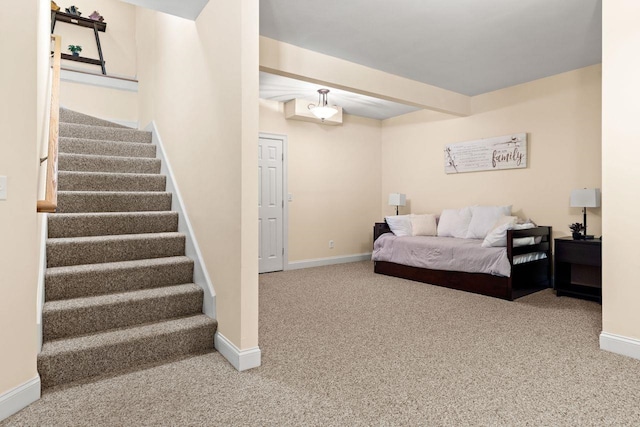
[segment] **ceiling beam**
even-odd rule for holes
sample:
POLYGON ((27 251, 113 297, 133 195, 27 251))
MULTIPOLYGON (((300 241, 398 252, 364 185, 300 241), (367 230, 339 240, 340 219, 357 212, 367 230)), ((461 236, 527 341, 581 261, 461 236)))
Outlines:
POLYGON ((339 89, 435 111, 462 116, 470 116, 470 97, 468 96, 357 64, 261 36, 260 41, 260 70, 318 84, 323 84, 339 89))

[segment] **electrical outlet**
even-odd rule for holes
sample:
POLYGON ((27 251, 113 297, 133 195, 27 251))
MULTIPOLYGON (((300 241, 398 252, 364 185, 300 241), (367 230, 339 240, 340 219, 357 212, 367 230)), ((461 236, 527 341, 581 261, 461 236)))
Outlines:
POLYGON ((331 240, 329 242, 329 248, 332 249, 334 248, 334 242, 335 241, 331 240))
POLYGON ((6 200, 7 198, 7 177, 5 176, 0 176, 0 200, 6 200))

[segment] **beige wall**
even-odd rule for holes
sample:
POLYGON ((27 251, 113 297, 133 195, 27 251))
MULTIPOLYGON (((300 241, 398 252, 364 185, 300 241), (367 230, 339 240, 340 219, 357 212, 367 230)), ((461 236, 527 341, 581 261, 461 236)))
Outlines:
POLYGON ((380 121, 345 114, 343 126, 331 126, 295 120, 285 120, 282 102, 260 100, 260 131, 284 135, 288 137, 288 192, 293 195, 293 201, 289 203, 289 261, 295 261, 371 252, 373 223, 380 220, 379 196, 380 192, 380 121), (328 240, 335 240, 335 249, 329 249, 328 240))
POLYGON ((48 7, 44 1, 22 3, 17 7, 6 7, 0 15, 0 51, 7 55, 11 52, 10 67, 5 60, 0 68, 0 82, 2 97, 0 105, 0 175, 8 176, 8 199, 0 202, 0 335, 0 396, 36 377, 37 334, 36 327, 36 286, 38 266, 37 227, 36 201, 37 197, 38 138, 42 131, 42 107, 37 103, 45 98, 46 58, 38 58, 38 52, 46 54, 47 49, 42 47, 42 40, 46 40, 38 30, 42 7, 48 7))
MULTIPOLYGON (((569 235, 568 223, 582 222, 581 209, 568 207, 571 189, 586 187, 601 187, 601 126, 600 122, 601 102, 601 67, 597 65, 489 93, 471 98, 473 115, 462 118, 431 112, 417 112, 384 121, 382 127, 382 188, 381 201, 384 214, 392 214, 395 208, 386 205, 389 192, 406 192, 410 205, 403 211, 416 213, 439 212, 443 209, 473 205, 512 204, 514 212, 523 218, 530 218, 539 224, 553 226, 555 235, 569 235), (454 175, 444 173, 443 149, 445 144, 510 134, 519 132, 528 132, 529 166, 525 169, 465 173, 454 175)), ((602 234, 600 208, 588 210, 589 232, 596 235, 602 234)), ((605 192, 603 199, 610 197, 605 192)))
POLYGON ((603 331, 640 340, 640 311, 637 306, 640 299, 640 263, 637 258, 638 252, 630 236, 637 228, 636 213, 640 207, 639 197, 640 171, 635 161, 640 155, 640 105, 637 95, 640 91, 640 61, 637 56, 640 49, 640 29, 637 24, 640 14, 640 3, 634 0, 608 0, 603 3, 603 80, 602 137, 603 141, 602 158, 603 180, 603 231, 606 236, 603 243, 603 331))
POLYGON ((97 86, 88 84, 66 81, 62 81, 60 88, 60 105, 73 110, 108 120, 116 120, 130 122, 138 122, 138 93, 131 91, 97 86))
POLYGON ((139 8, 136 21, 139 52, 140 110, 141 125, 152 119, 156 121, 188 212, 210 276, 215 286, 219 331, 241 349, 257 346, 258 318, 257 173, 258 102, 258 0, 211 0, 195 22, 139 8))
MULTIPOLYGON (((88 17, 95 9, 104 17, 107 27, 105 32, 99 32, 100 41, 105 61, 105 67, 108 74, 129 77, 136 77, 136 73, 135 6, 123 2, 112 0, 75 0, 66 2, 57 1, 63 11, 72 4, 78 7, 83 17, 88 17)), ((70 44, 82 46, 81 56, 99 59, 94 33, 92 29, 66 23, 57 22, 54 32, 62 36, 62 49, 63 53, 71 54, 67 49, 70 44)), ((76 69, 81 69, 101 74, 100 66, 71 61, 63 60, 61 66, 76 69)))

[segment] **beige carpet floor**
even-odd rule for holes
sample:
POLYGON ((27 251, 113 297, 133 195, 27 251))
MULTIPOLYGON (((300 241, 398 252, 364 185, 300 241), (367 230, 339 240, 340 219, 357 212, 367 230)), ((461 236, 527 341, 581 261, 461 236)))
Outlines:
POLYGON ((373 274, 370 261, 350 264, 260 275, 260 343, 263 366, 238 374, 216 351, 141 370, 46 391, 40 400, 0 425, 58 425, 62 426, 133 425, 281 426, 436 425, 564 426, 640 425, 640 361, 598 350, 598 336, 601 330, 601 305, 567 297, 557 298, 550 289, 511 302, 373 274))

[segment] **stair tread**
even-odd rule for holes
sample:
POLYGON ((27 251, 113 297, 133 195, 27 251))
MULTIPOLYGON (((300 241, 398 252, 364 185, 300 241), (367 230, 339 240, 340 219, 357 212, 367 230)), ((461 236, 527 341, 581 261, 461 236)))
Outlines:
POLYGON ((190 263, 194 262, 189 257, 183 256, 174 256, 168 257, 124 261, 90 264, 85 264, 66 266, 48 267, 45 274, 50 276, 54 275, 80 273, 94 272, 98 274, 105 271, 124 270, 150 266, 158 266, 167 264, 186 263, 190 263))
POLYGON ((85 138, 80 137, 64 136, 59 136, 59 142, 64 141, 76 141, 81 142, 81 141, 94 144, 106 143, 110 144, 125 145, 129 145, 133 147, 148 147, 149 143, 138 142, 132 141, 119 141, 105 140, 85 138))
POLYGON ((119 161, 128 160, 138 162, 145 162, 154 163, 161 161, 155 157, 136 157, 120 156, 104 155, 92 154, 74 153, 70 153, 60 152, 58 157, 70 157, 94 159, 99 160, 112 159, 115 161, 119 161))
POLYGON ((76 171, 64 170, 58 172, 58 185, 59 191, 75 191, 108 192, 112 193, 119 192, 157 192, 166 190, 166 176, 162 174, 146 173, 124 172, 84 171, 76 171))
POLYGON ((92 143, 109 143, 128 145, 144 147, 148 147, 150 145, 147 143, 127 141, 119 141, 105 140, 85 138, 80 137, 66 136, 60 136, 58 141, 73 141, 71 140, 80 141, 84 141, 92 143))
POLYGON ((162 163, 160 159, 151 157, 143 157, 116 155, 81 154, 65 153, 59 153, 58 158, 59 162, 58 166, 60 171, 79 171, 112 172, 150 173, 157 174, 161 172, 161 167, 162 163))
POLYGON ((55 238, 47 238, 47 245, 52 244, 62 244, 75 243, 96 242, 122 241, 131 240, 152 240, 161 239, 184 238, 186 234, 178 232, 163 232, 159 233, 152 233, 132 234, 114 235, 92 236, 69 237, 55 238))
POLYGON ((201 287, 192 283, 182 284, 146 289, 94 296, 51 301, 45 303, 43 309, 43 313, 101 306, 120 304, 135 301, 181 295, 201 292, 201 287))
POLYGON ((82 121, 87 121, 92 122, 91 124, 100 124, 104 126, 110 127, 130 129, 130 128, 110 121, 69 109, 62 107, 61 106, 59 110, 60 116, 60 123, 70 123, 89 124, 91 123, 82 123, 82 121))
POLYGON ((182 255, 153 258, 144 258, 136 260, 117 261, 49 267, 45 272, 45 297, 47 301, 61 300, 101 295, 189 283, 193 282, 193 275, 194 261, 188 257, 182 255))
POLYGON ((86 350, 99 348, 105 346, 130 342, 148 337, 162 335, 166 335, 194 328, 217 325, 216 321, 203 314, 200 314, 192 316, 184 317, 146 324, 127 327, 76 337, 64 338, 50 341, 43 343, 40 358, 54 357, 58 355, 86 350))
POLYGON ((172 192, 152 190, 126 191, 84 191, 58 191, 58 212, 65 213, 100 212, 128 212, 151 211, 166 211, 171 209, 172 197, 172 192))
POLYGON ((80 218, 89 217, 122 217, 145 216, 174 216, 179 214, 175 211, 129 211, 127 212, 94 212, 72 213, 55 213, 47 217, 51 220, 55 220, 55 218, 72 218, 76 217, 80 218))
POLYGON ((106 176, 110 177, 117 176, 121 176, 134 178, 147 178, 160 179, 166 176, 161 174, 147 173, 125 172, 114 172, 92 171, 84 171, 64 170, 60 170, 57 175, 64 175, 91 176, 106 176))
POLYGON ((148 143, 131 142, 121 141, 113 141, 72 137, 59 137, 59 153, 64 154, 79 154, 103 156, 127 157, 146 158, 156 158, 156 146, 148 143))
POLYGON ((121 141, 132 142, 151 143, 151 133, 147 131, 143 131, 129 128, 119 128, 108 126, 103 126, 75 123, 61 122, 59 128, 59 134, 62 136, 76 137, 88 139, 96 139, 112 141, 121 141))
POLYGON ((145 324, 202 313, 203 293, 202 289, 193 283, 181 283, 162 287, 158 287, 141 290, 133 290, 125 289, 101 295, 78 296, 78 298, 62 299, 45 303, 43 309, 43 338, 45 342, 66 337, 81 336, 91 333, 97 333, 114 329, 145 324))
POLYGON ((132 212, 89 212, 57 213, 48 217, 48 229, 50 238, 109 235, 137 234, 163 232, 173 232, 178 230, 178 213, 173 211, 134 211, 132 212))
POLYGON ((109 196, 120 195, 124 196, 135 195, 147 196, 154 195, 171 195, 171 192, 163 191, 96 191, 84 190, 80 191, 66 190, 58 191, 58 195, 62 194, 64 195, 68 194, 83 195, 91 195, 100 196, 105 195, 109 196))

